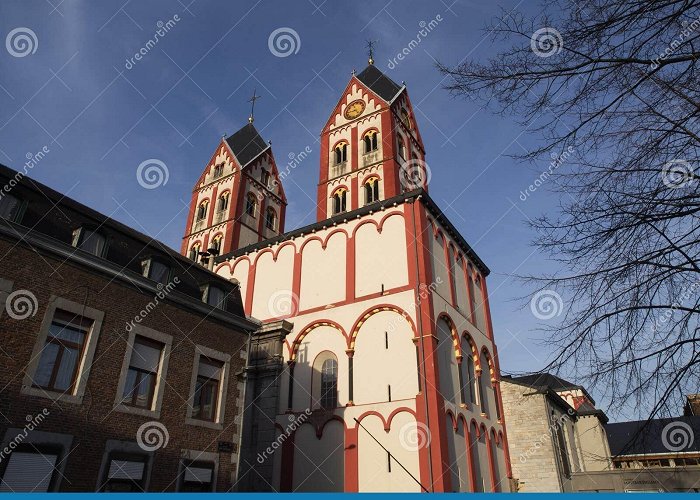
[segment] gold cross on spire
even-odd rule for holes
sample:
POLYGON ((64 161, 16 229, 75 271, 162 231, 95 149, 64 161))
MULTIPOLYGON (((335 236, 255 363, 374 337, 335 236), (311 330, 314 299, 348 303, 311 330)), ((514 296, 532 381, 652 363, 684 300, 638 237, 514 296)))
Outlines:
POLYGON ((247 102, 251 102, 251 112, 249 118, 249 123, 253 123, 254 119, 254 108, 256 100, 260 99, 263 96, 256 95, 256 89, 254 89, 254 92, 252 96, 247 102))
POLYGON ((366 47, 368 48, 368 57, 369 55, 368 61, 370 65, 373 65, 374 63, 373 55, 374 51, 374 47, 377 42, 378 41, 368 40, 367 39, 367 43, 366 47))

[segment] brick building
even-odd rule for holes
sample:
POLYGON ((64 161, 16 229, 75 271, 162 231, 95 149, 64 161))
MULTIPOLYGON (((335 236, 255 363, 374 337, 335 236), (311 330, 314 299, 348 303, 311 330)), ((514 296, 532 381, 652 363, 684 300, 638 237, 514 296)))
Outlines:
POLYGON ((245 317, 237 284, 212 273, 161 244, 6 167, 0 166, 0 300, 4 306, 0 311, 0 491, 222 491, 235 487, 240 435, 239 417, 245 392, 237 375, 245 368, 248 337, 260 324, 245 317))

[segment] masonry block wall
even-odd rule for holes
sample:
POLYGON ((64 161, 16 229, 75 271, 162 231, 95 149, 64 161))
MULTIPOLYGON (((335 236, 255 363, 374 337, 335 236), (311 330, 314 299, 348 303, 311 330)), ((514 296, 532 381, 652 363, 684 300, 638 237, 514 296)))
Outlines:
POLYGON ((29 415, 36 415, 47 409, 48 415, 30 435, 34 441, 48 433, 66 434, 68 445, 60 459, 62 469, 57 490, 69 492, 96 491, 103 470, 107 442, 116 440, 135 443, 139 426, 155 419, 166 427, 169 437, 168 445, 151 452, 150 475, 146 491, 163 492, 177 491, 182 456, 199 457, 201 452, 219 464, 215 474, 217 491, 225 491, 233 486, 238 451, 236 445, 219 451, 218 442, 233 442, 240 429, 235 422, 239 409, 236 401, 243 396, 235 374, 243 369, 246 361, 238 354, 245 351, 247 336, 218 321, 173 305, 166 301, 159 304, 143 318, 140 325, 173 336, 160 412, 157 418, 122 412, 114 407, 118 382, 127 350, 127 334, 125 327, 153 298, 152 294, 49 255, 43 255, 14 241, 0 239, 0 255, 4 255, 0 269, 4 299, 11 290, 30 290, 36 297, 36 311, 25 319, 14 319, 4 311, 0 316, 0 415, 0 436, 4 448, 13 429, 23 429, 29 415), (103 319, 82 402, 68 402, 46 395, 27 395, 23 383, 52 295, 103 312, 103 319), (186 420, 197 344, 230 355, 230 371, 224 404, 224 421, 207 426, 187 424, 186 420))

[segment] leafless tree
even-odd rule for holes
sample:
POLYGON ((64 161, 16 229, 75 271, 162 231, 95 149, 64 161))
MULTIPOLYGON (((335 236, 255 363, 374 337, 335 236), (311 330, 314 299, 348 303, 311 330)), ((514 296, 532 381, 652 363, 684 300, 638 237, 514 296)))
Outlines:
POLYGON ((552 162, 539 180, 561 194, 561 210, 533 221, 539 236, 535 243, 559 262, 565 271, 537 278, 540 289, 553 289, 562 295, 567 308, 561 325, 548 329, 547 341, 557 347, 549 370, 573 372, 600 391, 605 390, 613 410, 632 407, 645 408, 650 416, 677 413, 684 394, 700 391, 700 226, 700 155, 700 75, 697 62, 700 55, 700 5, 694 0, 564 0, 550 3, 536 17, 505 11, 489 28, 501 53, 487 61, 467 60, 453 66, 442 64, 438 67, 449 79, 448 89, 456 95, 485 100, 494 111, 513 114, 538 137, 537 145, 519 158, 532 161, 564 156, 566 161, 552 162))

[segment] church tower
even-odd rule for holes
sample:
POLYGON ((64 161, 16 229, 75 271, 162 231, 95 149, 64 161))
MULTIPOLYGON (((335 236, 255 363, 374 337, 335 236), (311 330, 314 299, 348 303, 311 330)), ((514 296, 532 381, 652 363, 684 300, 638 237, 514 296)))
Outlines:
POLYGON ((321 155, 317 207, 317 220, 322 220, 341 213, 359 208, 379 200, 391 198, 404 192, 419 188, 427 189, 425 161, 425 151, 405 85, 400 86, 378 70, 373 64, 369 64, 361 73, 352 76, 340 100, 332 112, 321 133, 321 155))
MULTIPOLYGON (((510 491, 512 478, 500 389, 500 373, 486 286, 489 269, 429 195, 425 150, 406 88, 385 75, 371 63, 359 74, 353 74, 322 129, 317 201, 317 222, 284 233, 255 231, 252 222, 236 218, 246 207, 231 210, 224 251, 212 261, 215 273, 238 281, 246 313, 262 322, 262 328, 252 337, 246 379, 239 480, 240 489, 256 491, 404 491, 459 492, 510 491)), ((250 125, 223 141, 193 193, 193 206, 216 196, 219 179, 211 178, 211 168, 222 161, 232 177, 232 197, 239 205, 253 189, 264 194, 264 206, 273 206, 283 219, 285 201, 281 186, 268 190, 255 174, 264 168, 276 176, 273 155, 250 125), (245 156, 241 144, 252 147, 245 156)), ((209 220, 199 228, 192 212, 182 250, 218 231, 209 220)))
POLYGON ((266 143, 255 128, 251 114, 248 124, 230 136, 222 138, 210 160, 194 186, 189 213, 180 252, 198 262, 205 264, 213 263, 213 258, 276 236, 284 232, 285 212, 287 203, 270 144, 266 143))

